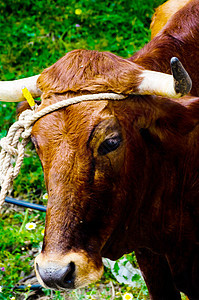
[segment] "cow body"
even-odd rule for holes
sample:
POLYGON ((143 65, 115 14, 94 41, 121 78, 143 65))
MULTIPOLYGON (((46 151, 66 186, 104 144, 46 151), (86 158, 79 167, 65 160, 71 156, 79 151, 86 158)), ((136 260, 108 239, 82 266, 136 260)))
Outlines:
POLYGON ((191 300, 199 299, 199 158, 199 98, 189 97, 179 102, 158 96, 141 95, 131 95, 132 90, 138 92, 138 83, 142 69, 169 72, 169 63, 171 56, 179 57, 190 74, 193 81, 192 95, 199 96, 198 71, 194 68, 198 63, 198 31, 196 15, 199 11, 198 2, 194 0, 184 6, 185 27, 182 32, 181 20, 177 12, 161 32, 147 45, 129 60, 124 60, 111 54, 82 50, 73 51, 39 75, 38 85, 42 95, 42 103, 39 110, 51 104, 74 96, 92 93, 111 92, 126 94, 127 99, 118 101, 87 101, 64 108, 43 117, 34 124, 32 132, 32 140, 42 163, 46 185, 49 197, 47 208, 45 232, 42 251, 36 259, 35 264, 38 279, 42 285, 55 289, 77 288, 99 279, 103 272, 102 255, 114 260, 126 253, 135 252, 148 287, 151 299, 156 300, 180 300, 180 291, 184 292, 191 300))

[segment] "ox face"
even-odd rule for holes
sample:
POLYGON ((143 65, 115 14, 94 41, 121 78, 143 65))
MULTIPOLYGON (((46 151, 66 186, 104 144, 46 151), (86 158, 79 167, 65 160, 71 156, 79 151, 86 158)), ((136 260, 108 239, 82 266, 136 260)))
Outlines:
POLYGON ((32 137, 43 166, 46 184, 49 197, 47 209, 45 234, 42 252, 37 258, 35 263, 38 279, 42 285, 55 289, 80 287, 99 279, 103 272, 101 253, 103 247, 114 229, 118 226, 124 202, 122 195, 122 183, 121 176, 124 164, 125 144, 122 127, 112 112, 106 101, 101 101, 97 105, 82 103, 49 115, 43 118, 34 125, 32 137), (72 122, 74 118, 79 122, 72 122))

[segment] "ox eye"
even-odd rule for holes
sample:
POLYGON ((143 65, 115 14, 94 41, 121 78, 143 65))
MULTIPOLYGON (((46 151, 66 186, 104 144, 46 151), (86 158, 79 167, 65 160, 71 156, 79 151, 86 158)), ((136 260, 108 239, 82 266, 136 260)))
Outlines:
POLYGON ((103 141, 99 147, 98 150, 99 155, 105 155, 115 150, 119 147, 122 140, 120 136, 115 137, 109 138, 103 141))

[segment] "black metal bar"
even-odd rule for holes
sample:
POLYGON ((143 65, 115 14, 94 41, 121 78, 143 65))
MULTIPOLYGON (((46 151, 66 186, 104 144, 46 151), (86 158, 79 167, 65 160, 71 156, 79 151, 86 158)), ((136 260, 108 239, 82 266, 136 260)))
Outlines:
POLYGON ((28 202, 23 200, 19 200, 14 198, 8 197, 6 197, 5 200, 5 202, 13 204, 20 206, 26 207, 29 208, 36 210, 37 210, 41 211, 46 212, 46 207, 42 205, 31 203, 28 202))

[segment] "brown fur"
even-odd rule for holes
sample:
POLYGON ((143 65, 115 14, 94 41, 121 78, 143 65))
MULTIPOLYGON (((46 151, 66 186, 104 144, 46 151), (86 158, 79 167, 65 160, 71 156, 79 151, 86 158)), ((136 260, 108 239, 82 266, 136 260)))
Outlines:
POLYGON ((128 59, 147 69, 169 73, 170 73, 170 64, 169 64, 171 57, 175 56, 179 58, 182 63, 192 79, 193 85, 191 92, 192 95, 199 96, 199 80, 198 82, 199 74, 198 68, 199 62, 199 42, 198 44, 199 36, 199 4, 198 0, 193 0, 188 2, 185 6, 173 15, 168 22, 157 36, 152 39, 147 45, 132 57, 128 59))

